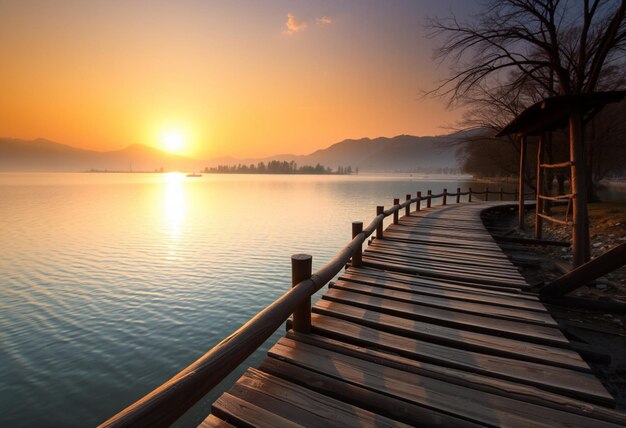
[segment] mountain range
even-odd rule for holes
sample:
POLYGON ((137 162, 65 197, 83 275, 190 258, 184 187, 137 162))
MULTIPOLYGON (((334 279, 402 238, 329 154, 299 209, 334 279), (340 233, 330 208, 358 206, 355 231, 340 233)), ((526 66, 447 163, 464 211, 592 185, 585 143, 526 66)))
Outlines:
POLYGON ((240 159, 229 157, 199 160, 172 154, 144 145, 134 144, 120 150, 104 152, 80 149, 44 139, 28 140, 0 138, 0 171, 27 171, 74 172, 94 170, 103 171, 154 171, 162 168, 166 171, 193 171, 220 165, 255 164, 272 160, 295 162, 299 165, 314 165, 319 164, 335 169, 339 166, 351 166, 353 170, 358 167, 360 171, 411 172, 415 171, 430 172, 442 169, 458 169, 458 163, 455 154, 459 146, 470 135, 464 132, 447 135, 428 137, 419 137, 408 135, 401 135, 394 137, 347 139, 307 155, 295 155, 285 154, 259 158, 240 159))

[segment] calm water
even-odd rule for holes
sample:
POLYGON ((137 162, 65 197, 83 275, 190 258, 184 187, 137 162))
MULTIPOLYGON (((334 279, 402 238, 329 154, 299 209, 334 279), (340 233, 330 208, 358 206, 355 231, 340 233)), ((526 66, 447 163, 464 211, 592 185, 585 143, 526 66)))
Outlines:
MULTIPOLYGON (((291 253, 312 253, 315 270, 334 255, 349 240, 352 220, 368 222, 374 217, 376 205, 389 206, 392 199, 419 190, 466 187, 469 182, 443 178, 364 176, 280 176, 206 175, 198 179, 176 174, 0 174, 0 426, 91 426, 101 422, 176 374, 289 288, 291 253)), ((178 425, 195 426, 209 411, 209 403, 222 391, 216 391, 196 406, 178 425)), ((246 364, 257 364, 270 344, 283 334, 282 328, 246 364)), ((226 382, 231 382, 241 373, 241 369, 226 382)))

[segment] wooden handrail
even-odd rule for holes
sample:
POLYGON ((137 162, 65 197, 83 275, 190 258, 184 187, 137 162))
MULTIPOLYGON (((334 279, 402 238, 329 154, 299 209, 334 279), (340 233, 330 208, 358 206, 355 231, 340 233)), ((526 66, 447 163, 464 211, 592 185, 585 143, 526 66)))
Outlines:
MULTIPOLYGON (((420 202, 425 199, 429 207, 431 198, 444 195, 432 195, 429 190, 429 195, 423 198, 418 191, 417 197, 409 199, 386 210, 381 206, 377 207, 377 214, 365 229, 360 221, 354 222, 352 228, 353 239, 345 246, 329 261, 309 277, 299 282, 268 306, 194 362, 151 392, 101 424, 100 427, 167 427, 173 423, 198 401, 216 386, 234 370, 273 334, 298 308, 301 312, 304 305, 309 303, 312 296, 330 281, 351 259, 355 265, 360 264, 363 243, 375 232, 380 231, 382 236, 382 226, 385 218, 417 202, 417 210, 420 210, 420 202)), ((459 193, 471 196, 471 191, 459 193)), ((300 259, 307 258, 300 254, 300 259)))
POLYGON ((305 302, 331 280, 347 263, 356 249, 360 250, 363 243, 384 219, 386 215, 380 214, 374 218, 368 227, 358 234, 332 259, 305 280, 300 282, 256 315, 236 331, 218 344, 200 358, 163 384, 133 404, 103 423, 99 427, 168 427, 192 406, 218 384, 260 346, 286 321, 296 308, 305 302))

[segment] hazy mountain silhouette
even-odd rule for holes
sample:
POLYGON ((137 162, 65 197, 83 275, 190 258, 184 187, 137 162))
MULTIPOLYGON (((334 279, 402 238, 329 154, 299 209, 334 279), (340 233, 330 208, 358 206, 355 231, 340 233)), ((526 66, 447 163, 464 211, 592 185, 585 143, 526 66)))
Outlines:
POLYGON ((73 172, 90 170, 129 171, 152 171, 162 167, 166 170, 179 170, 184 171, 200 168, 204 163, 196 160, 171 154, 146 146, 137 144, 131 145, 121 150, 101 152, 81 149, 43 139, 27 140, 0 138, 0 171, 34 171, 73 172))
MULTIPOLYGON (((327 148, 318 150, 308 155, 301 156, 285 154, 258 159, 233 160, 233 162, 216 162, 224 165, 257 163, 261 161, 277 160, 282 161, 293 161, 301 165, 314 165, 318 163, 334 169, 339 166, 351 166, 353 170, 358 167, 360 171, 421 171, 428 172, 444 168, 457 169, 459 165, 455 155, 459 145, 464 143, 467 139, 481 130, 459 132, 449 135, 420 137, 408 135, 401 135, 389 138, 388 137, 352 139, 346 139, 327 148)), ((216 166, 215 160, 212 160, 209 166, 216 166)))
POLYGON ((224 157, 201 161, 168 153, 154 148, 138 144, 131 145, 121 150, 101 152, 81 149, 43 139, 27 140, 0 138, 0 171, 61 171, 72 172, 93 170, 126 171, 153 171, 162 167, 167 171, 189 171, 218 165, 255 164, 272 160, 293 161, 300 165, 313 165, 320 164, 334 169, 340 166, 351 166, 353 170, 358 167, 360 171, 431 171, 442 168, 457 169, 458 165, 455 155, 458 146, 468 136, 467 132, 448 135, 429 137, 421 137, 402 135, 390 138, 384 137, 374 138, 348 139, 307 155, 301 156, 285 154, 253 159, 238 159, 230 157, 224 157))

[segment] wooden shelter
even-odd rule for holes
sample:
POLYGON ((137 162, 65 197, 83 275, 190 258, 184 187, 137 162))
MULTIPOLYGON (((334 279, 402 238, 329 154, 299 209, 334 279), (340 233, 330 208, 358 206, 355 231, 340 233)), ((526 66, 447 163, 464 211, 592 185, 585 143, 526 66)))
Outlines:
POLYGON ((590 257, 589 231, 587 207, 587 186, 586 166, 584 156, 584 123, 589 120, 607 104, 621 101, 626 95, 626 90, 550 97, 531 106, 525 110, 499 132, 497 136, 515 134, 520 141, 519 206, 519 227, 524 229, 524 175, 526 159, 527 136, 539 136, 536 176, 536 200, 535 235, 537 239, 541 239, 543 219, 572 227, 573 265, 577 267, 587 262, 590 257), (552 131, 566 127, 569 126, 569 161, 555 164, 544 164, 545 141, 552 131), (549 168, 567 168, 570 167, 570 194, 552 196, 542 193, 544 178, 541 170, 549 168), (560 201, 567 201, 573 210, 572 220, 557 219, 544 213, 543 208, 545 200, 560 201))

